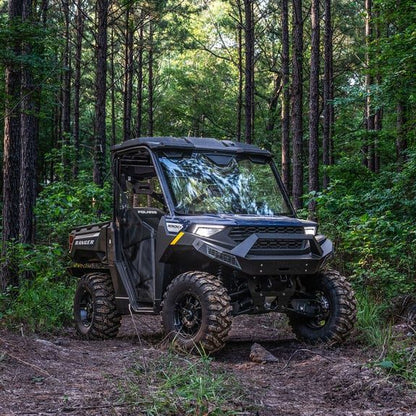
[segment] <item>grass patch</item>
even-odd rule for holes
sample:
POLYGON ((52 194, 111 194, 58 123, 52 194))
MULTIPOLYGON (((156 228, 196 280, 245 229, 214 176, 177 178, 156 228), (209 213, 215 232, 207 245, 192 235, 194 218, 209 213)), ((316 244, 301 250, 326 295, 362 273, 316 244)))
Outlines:
POLYGON ((357 295, 358 306, 357 321, 357 328, 360 334, 360 340, 371 347, 382 348, 390 344, 392 339, 391 326, 383 317, 385 309, 385 306, 378 304, 366 294, 357 295))
POLYGON ((190 356, 182 357, 172 352, 168 352, 145 363, 141 360, 136 362, 129 371, 128 377, 119 388, 123 396, 123 402, 132 407, 140 407, 147 416, 166 415, 193 415, 197 416, 236 415, 240 413, 245 401, 245 394, 243 389, 233 376, 214 367, 212 358, 206 356, 198 357, 190 356))
POLYGON ((392 305, 386 305, 378 304, 368 296, 359 296, 358 301, 359 307, 357 319, 357 328, 359 329, 361 341, 373 349, 375 353, 375 355, 371 364, 375 367, 381 368, 389 374, 399 376, 416 386, 416 336, 415 325, 408 322, 397 325, 394 324, 392 320, 386 318, 387 314, 386 311, 392 305))

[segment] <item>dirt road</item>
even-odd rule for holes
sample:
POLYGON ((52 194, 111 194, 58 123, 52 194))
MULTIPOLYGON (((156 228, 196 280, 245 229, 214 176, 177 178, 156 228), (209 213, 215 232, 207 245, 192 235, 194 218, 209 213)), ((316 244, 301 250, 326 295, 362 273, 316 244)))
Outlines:
MULTIPOLYGON (((218 370, 229 372, 242 384, 246 394, 243 402, 235 411, 239 415, 279 416, 307 416, 416 415, 416 391, 411 389, 401 380, 387 377, 385 373, 369 366, 370 353, 354 340, 339 348, 311 347, 298 343, 280 318, 265 315, 258 317, 241 317, 235 319, 226 348, 216 356, 212 364, 218 370), (253 342, 262 345, 278 359, 274 362, 258 363, 251 361, 249 357, 253 342)), ((114 340, 94 342, 79 341, 70 329, 63 335, 37 337, 0 330, 0 415, 68 415, 73 416, 146 415, 146 408, 132 408, 120 398, 120 380, 125 380, 132 362, 142 357, 147 360, 168 352, 161 342, 163 337, 158 317, 134 317, 137 333, 130 317, 123 318, 123 324, 118 337, 114 340)))

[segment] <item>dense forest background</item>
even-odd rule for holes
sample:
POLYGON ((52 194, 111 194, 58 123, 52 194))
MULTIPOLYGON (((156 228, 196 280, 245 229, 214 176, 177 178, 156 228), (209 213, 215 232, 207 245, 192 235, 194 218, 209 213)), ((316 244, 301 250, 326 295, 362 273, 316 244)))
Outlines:
POLYGON ((72 226, 107 219, 111 214, 111 184, 109 146, 137 136, 201 136, 244 141, 272 150, 299 215, 318 219, 322 230, 334 240, 338 253, 333 265, 351 278, 361 302, 361 317, 367 307, 369 328, 379 315, 370 315, 398 295, 415 293, 416 193, 416 6, 413 0, 180 0, 117 1, 113 0, 12 0, 0 2, 0 72, 5 74, 0 83, 3 145, 2 162, 2 238, 0 316, 12 325, 22 322, 37 330, 47 330, 69 322, 73 285, 65 274, 67 234, 72 226))

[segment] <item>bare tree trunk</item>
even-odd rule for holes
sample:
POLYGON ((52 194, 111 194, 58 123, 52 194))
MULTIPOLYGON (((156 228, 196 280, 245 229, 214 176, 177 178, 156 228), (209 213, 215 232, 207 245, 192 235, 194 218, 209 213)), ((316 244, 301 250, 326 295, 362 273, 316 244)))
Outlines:
POLYGON ((326 189, 329 185, 329 178, 326 168, 333 163, 331 162, 332 156, 332 134, 334 118, 334 107, 332 102, 333 98, 333 50, 332 46, 333 38, 332 31, 331 0, 325 0, 325 22, 324 45, 324 71, 323 94, 323 132, 322 149, 324 170, 323 175, 323 188, 326 189))
POLYGON ((96 7, 97 24, 96 45, 96 63, 97 61, 95 84, 95 90, 96 96, 95 109, 94 138, 95 136, 94 159, 93 180, 98 186, 103 186, 103 178, 105 166, 106 148, 106 76, 107 70, 106 66, 107 52, 107 31, 108 9, 108 0, 97 0, 96 7))
POLYGON ((75 62, 74 87, 74 126, 73 130, 74 142, 74 152, 75 162, 73 165, 72 172, 75 179, 78 175, 79 170, 78 166, 78 162, 80 155, 80 102, 81 80, 82 43, 84 28, 84 20, 82 6, 82 0, 77 0, 76 19, 75 62))
POLYGON ((149 40, 148 63, 148 134, 151 138, 153 136, 154 124, 154 114, 153 110, 154 90, 153 67, 154 63, 153 58, 153 52, 154 44, 153 46, 154 34, 153 23, 150 19, 149 28, 149 40))
POLYGON ((274 80, 274 85, 269 99, 268 100, 268 119, 266 125, 266 131, 271 132, 274 130, 276 121, 276 111, 282 89, 282 77, 280 73, 275 75, 274 80))
POLYGON ((137 75, 137 86, 136 109, 136 136, 140 138, 142 131, 142 124, 143 102, 143 63, 144 41, 144 13, 143 8, 140 14, 141 18, 139 30, 138 49, 137 75))
MULTIPOLYGON (((379 140, 379 133, 382 129, 383 107, 378 107, 375 112, 374 117, 374 127, 375 131, 374 144, 374 172, 379 173, 380 169, 380 163, 379 140)), ((380 14, 379 5, 376 3, 374 11, 375 21, 376 19, 375 28, 375 39, 377 47, 376 55, 380 53, 380 39, 381 35, 380 26, 380 14)), ((375 79, 377 85, 381 87, 382 81, 382 77, 377 67, 377 73, 375 79)))
MULTIPOLYGON (((18 239, 19 233, 19 196, 21 135, 20 134, 20 96, 21 78, 20 63, 15 57, 19 56, 21 52, 21 41, 17 35, 10 43, 9 47, 10 51, 14 56, 6 63, 5 72, 5 101, 4 134, 3 163, 3 207, 2 212, 3 216, 2 239, 2 255, 4 263, 1 269, 1 288, 3 292, 8 285, 17 286, 19 282, 16 267, 9 255, 8 243, 18 239)), ((10 30, 13 30, 13 25, 21 20, 22 12, 22 1, 18 0, 9 0, 8 7, 8 13, 10 30)))
POLYGON ((116 98, 115 75, 115 59, 114 59, 116 52, 115 42, 114 37, 114 28, 112 25, 111 30, 111 46, 110 69, 110 82, 111 88, 110 92, 111 98, 111 144, 112 146, 116 144, 116 98))
POLYGON ((129 6, 126 13, 125 49, 125 58, 124 81, 124 89, 123 93, 124 97, 123 102, 123 140, 125 141, 132 138, 131 129, 132 107, 133 81, 133 23, 131 17, 131 11, 129 6))
POLYGON ((254 40, 254 21, 253 0, 244 0, 245 20, 245 139, 246 143, 251 143, 254 137, 254 40))
POLYGON ((237 141, 240 142, 242 137, 242 123, 243 101, 243 38, 243 16, 242 5, 241 0, 237 0, 238 20, 237 36, 238 58, 238 86, 237 109, 237 114, 236 135, 237 141))
POLYGON ((370 44, 372 40, 372 0, 365 0, 366 17, 365 24, 366 52, 366 74, 365 78, 366 90, 365 119, 365 124, 367 133, 365 139, 363 151, 364 151, 364 165, 368 167, 371 171, 375 172, 374 153, 374 116, 372 107, 371 96, 372 93, 371 88, 373 84, 373 78, 369 71, 371 63, 370 50, 370 44))
MULTIPOLYGON (((311 47, 310 70, 310 82, 309 105, 309 192, 317 192, 319 189, 319 79, 320 57, 320 33, 319 10, 319 0, 312 0, 311 9, 311 47)), ((316 221, 316 202, 313 198, 309 203, 309 217, 316 221)))
POLYGON ((63 148, 62 155, 62 159, 64 171, 64 175, 65 181, 69 179, 69 150, 71 131, 70 118, 71 84, 71 75, 70 42, 70 21, 69 0, 62 0, 65 23, 65 47, 63 57, 63 64, 64 68, 63 75, 62 100, 62 144, 63 148))
POLYGON ((289 53, 290 49, 289 40, 289 25, 288 0, 282 0, 282 7, 281 17, 282 23, 282 85, 283 91, 281 107, 281 126, 282 136, 281 149, 282 171, 282 179, 286 189, 290 190, 290 123, 289 119, 290 105, 290 82, 289 78, 290 74, 289 69, 289 53))
MULTIPOLYGON (((38 92, 34 84, 34 77, 29 63, 22 66, 22 83, 21 87, 22 101, 21 128, 21 145, 20 196, 19 229, 19 235, 21 243, 30 244, 34 242, 33 223, 33 212, 35 203, 36 175, 36 144, 37 124, 35 114, 36 112, 35 99, 38 92)), ((33 20, 32 0, 23 0, 23 6, 22 17, 24 22, 28 23, 33 20)), ((32 52, 32 45, 27 41, 23 41, 23 56, 30 56, 32 52)))
POLYGON ((293 185, 292 187, 293 203, 296 210, 302 208, 303 182, 303 111, 302 107, 303 99, 303 34, 302 7, 302 0, 293 0, 293 68, 292 91, 292 123, 293 145, 293 185))

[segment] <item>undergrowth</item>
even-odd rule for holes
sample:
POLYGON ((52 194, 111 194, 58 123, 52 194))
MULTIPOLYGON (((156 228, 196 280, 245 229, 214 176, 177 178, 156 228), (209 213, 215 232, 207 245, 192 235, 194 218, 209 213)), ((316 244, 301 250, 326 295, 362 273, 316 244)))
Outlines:
POLYGON ((245 394, 242 388, 233 376, 214 367, 212 358, 205 355, 198 357, 190 356, 182 357, 171 351, 149 361, 138 360, 129 371, 128 377, 120 386, 120 391, 123 396, 123 401, 133 408, 138 407, 145 410, 145 414, 149 416, 170 415, 193 415, 198 416, 235 415, 240 413, 245 398, 245 394))
MULTIPOLYGON (((416 154, 410 152, 407 161, 399 170, 394 164, 387 166, 381 173, 375 174, 364 167, 359 159, 349 157, 341 158, 337 164, 328 169, 331 179, 330 187, 326 190, 309 196, 317 202, 318 209, 317 214, 321 229, 334 243, 335 253, 333 267, 349 277, 356 291, 359 305, 357 325, 361 341, 374 351, 374 364, 393 374, 399 375, 412 382, 416 383, 415 356, 416 335, 411 326, 397 325, 398 320, 391 319, 395 312, 391 310, 391 305, 398 296, 411 294, 416 295, 416 282, 414 274, 416 267, 416 257, 414 248, 416 240, 416 229, 414 219, 416 215, 416 154)), ((413 317, 413 328, 416 324, 413 317)))
MULTIPOLYGON (((7 258, 0 258, 0 266, 6 262, 13 265, 13 270, 19 278, 19 285, 9 286, 0 296, 0 324, 12 328, 21 328, 36 332, 54 332, 71 323, 72 319, 72 308, 76 279, 69 277, 66 270, 68 263, 68 234, 74 226, 107 220, 111 211, 112 192, 110 183, 106 182, 102 188, 88 181, 87 172, 82 171, 78 177, 69 183, 57 181, 45 185, 37 198, 35 210, 37 243, 32 245, 10 242, 7 247, 7 258)), ((55 155, 54 161, 59 173, 63 173, 59 155, 55 155)))
POLYGON ((362 342, 373 350, 372 366, 379 368, 391 375, 399 376, 406 380, 416 387, 416 321, 409 320, 409 316, 392 316, 391 310, 393 305, 379 304, 366 293, 359 293, 358 298, 359 306, 357 320, 357 328, 359 331, 359 337, 362 342))
POLYGON ((75 280, 70 278, 66 273, 65 252, 58 244, 32 246, 21 244, 10 244, 8 249, 9 259, 18 266, 18 273, 21 277, 19 287, 9 286, 5 292, 0 294, 0 323, 12 329, 21 328, 28 331, 41 333, 57 331, 66 325, 70 324, 73 298, 75 287, 75 280))

